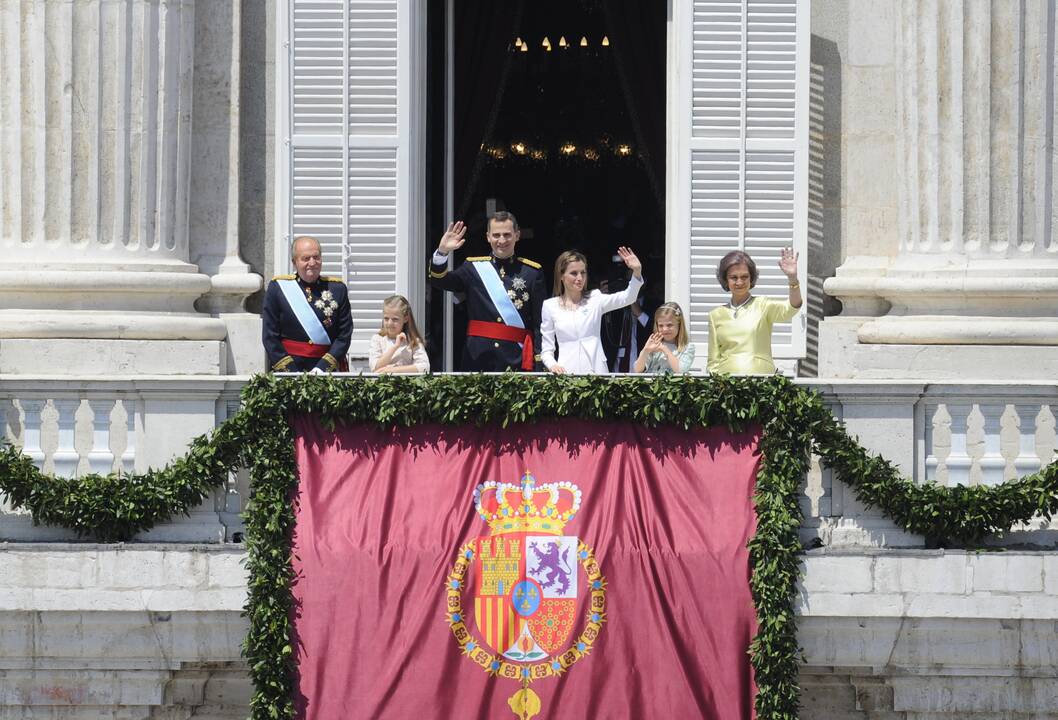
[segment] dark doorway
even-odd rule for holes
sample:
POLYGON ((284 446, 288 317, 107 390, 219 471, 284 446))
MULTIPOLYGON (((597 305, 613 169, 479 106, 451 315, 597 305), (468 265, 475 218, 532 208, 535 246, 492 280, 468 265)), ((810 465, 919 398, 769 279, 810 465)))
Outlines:
MULTIPOLYGON (((454 93, 451 118, 453 218, 444 218, 445 173, 436 170, 443 157, 436 147, 445 118, 443 95, 445 65, 436 62, 438 40, 445 38, 444 15, 431 13, 431 167, 430 179, 431 236, 426 243, 431 254, 445 222, 460 218, 469 225, 469 240, 456 259, 489 253, 485 235, 485 215, 491 210, 508 210, 516 214, 523 231, 517 253, 544 266, 550 287, 553 262, 561 251, 575 247, 588 257, 592 283, 624 275, 611 259, 617 246, 630 245, 643 260, 648 292, 660 298, 664 290, 665 62, 667 2, 634 0, 543 0, 503 2, 484 0, 452 0, 452 58, 454 93)), ((444 296, 438 291, 429 292, 429 343, 434 367, 442 367, 444 296)), ((465 322, 457 303, 453 326, 453 347, 461 347, 465 322)))

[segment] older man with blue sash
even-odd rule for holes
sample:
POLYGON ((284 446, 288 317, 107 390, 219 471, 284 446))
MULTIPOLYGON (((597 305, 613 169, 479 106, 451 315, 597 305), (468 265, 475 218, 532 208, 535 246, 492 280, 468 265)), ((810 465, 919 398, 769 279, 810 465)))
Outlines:
POLYGON ((262 311, 263 341, 271 370, 278 371, 323 373, 348 368, 346 357, 351 343, 352 321, 347 288, 342 279, 321 276, 322 262, 320 243, 314 238, 303 236, 295 239, 290 252, 297 274, 276 276, 268 285, 262 311))
POLYGON ((490 256, 468 257, 464 263, 453 270, 448 269, 449 254, 465 244, 466 226, 461 221, 452 223, 442 238, 432 260, 429 276, 431 286, 465 294, 468 317, 467 338, 462 357, 462 369, 466 371, 502 371, 510 369, 532 371, 539 360, 541 307, 546 293, 543 274, 539 263, 513 255, 520 235, 516 219, 509 212, 497 212, 489 217, 487 238, 492 251, 490 256))

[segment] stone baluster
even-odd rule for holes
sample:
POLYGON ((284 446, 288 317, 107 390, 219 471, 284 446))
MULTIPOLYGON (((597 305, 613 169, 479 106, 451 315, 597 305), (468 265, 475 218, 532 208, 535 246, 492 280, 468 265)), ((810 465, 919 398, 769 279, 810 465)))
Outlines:
POLYGON ((76 413, 80 405, 80 399, 57 399, 52 401, 57 413, 57 424, 56 447, 52 459, 55 475, 63 477, 73 477, 76 473, 80 455, 76 446, 76 413))
POLYGON ((90 472, 101 474, 107 474, 113 471, 114 463, 114 453, 110 450, 111 438, 112 413, 116 404, 116 400, 106 400, 98 399, 89 401, 88 404, 92 412, 92 440, 87 457, 90 472))
POLYGON ((1036 422, 1036 417, 1039 411, 1039 405, 1016 404, 1011 406, 1012 411, 1018 421, 1018 429, 1013 459, 1008 470, 1008 477, 1012 479, 1019 478, 1036 471, 1041 467, 1035 449, 1037 431, 1036 422))
POLYGON ((121 402, 126 415, 126 438, 124 451, 120 453, 120 470, 127 474, 135 472, 136 468, 137 430, 137 417, 139 413, 139 403, 126 397, 121 402))
POLYGON ((33 461, 38 468, 43 467, 45 459, 42 430, 43 418, 44 400, 34 399, 21 399, 20 403, 24 416, 24 441, 22 452, 33 461))
POLYGON ((1056 416, 1049 405, 1043 404, 1035 418, 1036 432, 1033 445, 1041 467, 1049 464, 1058 458, 1055 451, 1058 446, 1058 432, 1056 432, 1056 416))

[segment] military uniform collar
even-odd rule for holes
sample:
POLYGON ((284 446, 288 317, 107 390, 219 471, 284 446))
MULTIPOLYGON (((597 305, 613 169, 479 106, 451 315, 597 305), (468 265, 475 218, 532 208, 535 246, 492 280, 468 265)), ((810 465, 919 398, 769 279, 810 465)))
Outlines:
POLYGON ((491 259, 494 264, 505 267, 510 265, 514 263, 515 257, 513 255, 506 258, 501 258, 491 255, 491 259))

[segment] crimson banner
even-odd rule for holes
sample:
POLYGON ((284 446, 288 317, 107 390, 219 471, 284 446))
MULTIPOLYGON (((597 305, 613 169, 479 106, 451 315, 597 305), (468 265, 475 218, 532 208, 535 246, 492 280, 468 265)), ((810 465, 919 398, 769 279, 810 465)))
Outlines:
POLYGON ((591 718, 753 718, 753 684, 747 649, 756 629, 747 545, 755 529, 752 495, 759 458, 757 434, 562 420, 500 429, 427 425, 387 431, 361 425, 326 430, 311 416, 298 416, 296 456, 300 476, 294 543, 294 615, 298 716, 307 719, 591 718))

